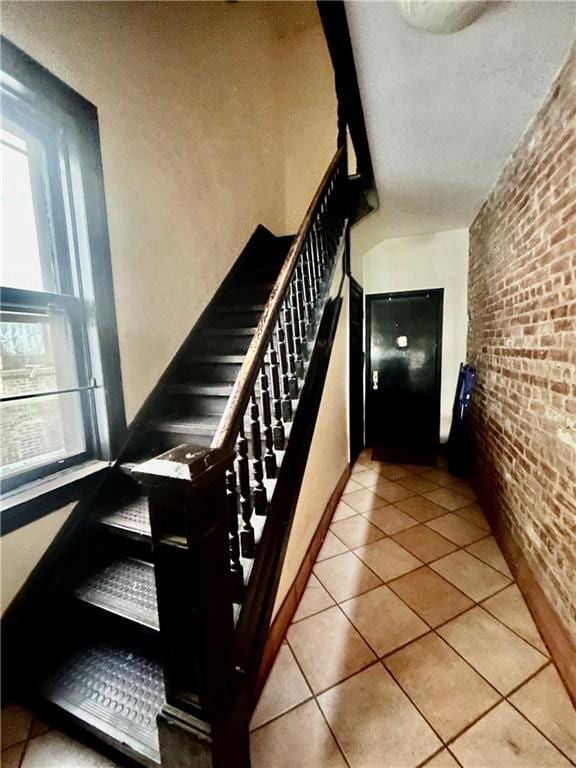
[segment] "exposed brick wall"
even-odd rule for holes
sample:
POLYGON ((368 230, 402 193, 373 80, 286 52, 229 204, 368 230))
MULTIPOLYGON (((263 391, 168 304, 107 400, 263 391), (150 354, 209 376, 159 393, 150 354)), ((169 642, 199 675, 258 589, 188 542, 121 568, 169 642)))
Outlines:
POLYGON ((468 358, 478 366, 478 377, 471 410, 474 434, 476 480, 481 494, 503 521, 524 554, 534 574, 572 638, 576 639, 576 53, 574 49, 542 108, 518 146, 472 226, 470 236, 468 358))

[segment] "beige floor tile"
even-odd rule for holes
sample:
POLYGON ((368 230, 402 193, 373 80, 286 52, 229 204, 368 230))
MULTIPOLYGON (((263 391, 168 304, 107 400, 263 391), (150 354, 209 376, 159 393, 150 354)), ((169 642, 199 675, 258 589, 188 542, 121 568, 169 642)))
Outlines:
POLYGON ((391 539, 384 539, 356 549, 355 553, 384 581, 394 579, 420 566, 421 562, 391 539))
POLYGON ((519 714, 506 702, 502 702, 454 742, 449 748, 464 768, 569 768, 569 763, 552 744, 547 741, 528 721, 519 714))
POLYGON ((32 739, 29 743, 22 764, 22 768, 114 768, 116 764, 85 746, 56 731, 51 731, 46 734, 32 739))
POLYGON ((521 711, 523 715, 553 742, 557 748, 576 764, 576 712, 555 668, 552 664, 544 669, 512 695, 509 700, 521 711))
POLYGON ((473 601, 471 600, 429 568, 425 567, 411 572, 404 576, 389 583, 389 587, 399 595, 416 613, 432 627, 436 627, 462 613, 474 605, 473 601))
POLYGON ((312 696, 310 689, 288 645, 282 644, 261 695, 253 715, 250 726, 254 729, 300 704, 312 696))
POLYGON ((384 585, 341 604, 342 609, 377 655, 381 657, 429 631, 429 627, 389 589, 384 585))
POLYGON ((441 517, 426 522, 427 526, 460 546, 464 546, 480 539, 486 536, 486 531, 483 529, 453 513, 449 513, 441 517))
POLYGON ((415 464, 406 463, 398 465, 410 471, 414 475, 422 475, 427 472, 432 471, 436 468, 432 466, 424 464, 415 464))
POLYGON ((457 549, 457 545, 442 536, 424 525, 418 525, 395 534, 391 537, 403 547, 425 563, 435 560, 457 549))
POLYGON ((351 477, 348 481, 343 491, 343 495, 348 495, 354 492, 361 491, 363 488, 363 486, 355 481, 354 477, 351 477))
POLYGON ((494 537, 490 536, 480 541, 475 542, 464 548, 470 553, 492 567, 512 579, 512 574, 504 557, 494 537))
POLYGON ((456 513, 461 517, 488 531, 491 531, 490 525, 479 504, 475 503, 457 510, 456 513))
POLYGON ((321 548, 318 554, 316 562, 318 562, 346 552, 349 550, 344 543, 329 530, 328 530, 321 548))
POLYGON ((475 492, 470 483, 465 480, 461 479, 453 479, 446 487, 465 497, 470 499, 474 501, 477 500, 477 496, 475 492))
POLYGON ((434 490, 439 488, 441 486, 424 476, 413 475, 396 481, 399 484, 415 493, 420 494, 434 490))
POLYGON ((457 762, 447 749, 444 749, 422 767, 425 768, 461 768, 457 762))
POLYGON ((431 491, 424 494, 424 497, 440 505, 449 511, 454 511, 471 504, 471 500, 452 491, 448 488, 444 487, 437 490, 431 491))
POLYGON ((314 567, 313 572, 334 599, 338 602, 345 600, 367 591, 381 584, 381 580, 371 571, 362 562, 354 553, 349 552, 318 563, 314 567))
POLYGON ((364 513, 373 509, 384 506, 386 502, 371 490, 365 489, 361 489, 343 496, 343 501, 349 506, 359 513, 364 513))
POLYGON ((309 701, 292 710, 278 719, 264 726, 251 734, 252 768, 346 768, 346 763, 315 701, 309 701))
POLYGON ((353 476, 359 472, 367 471, 370 468, 364 464, 362 459, 359 459, 354 465, 351 470, 351 475, 353 476))
POLYGON ((293 621, 297 621, 319 612, 333 605, 334 601, 315 575, 312 573, 308 581, 293 618, 293 621))
POLYGON ((354 474, 354 481, 358 483, 363 487, 367 488, 371 488, 383 481, 378 471, 371 469, 365 469, 365 470, 354 474))
POLYGON ((312 689, 316 693, 326 689, 374 661, 375 656, 361 636, 337 606, 310 617, 290 626, 287 635, 288 641, 312 689))
POLYGON ((412 473, 408 470, 398 465, 391 464, 389 465, 384 465, 379 469, 379 473, 381 480, 385 480, 396 481, 411 476, 412 473))
POLYGON ((385 664, 413 702, 444 741, 454 738, 500 699, 499 694, 487 683, 445 642, 435 634, 430 633, 386 658, 385 664))
POLYGON ((1 735, 2 748, 3 750, 27 739, 29 734, 32 723, 32 715, 29 711, 18 705, 12 704, 1 708, 1 735))
POLYGON ((380 497, 389 503, 393 503, 409 497, 415 495, 414 492, 392 481, 386 481, 380 483, 373 488, 373 491, 380 497))
POLYGON ((417 525, 417 521, 394 505, 387 505, 387 506, 364 513, 365 517, 382 531, 387 534, 391 534, 411 527, 417 525))
POLYGON ((339 520, 354 516, 354 515, 359 514, 341 499, 338 504, 336 508, 331 522, 335 522, 339 520))
POLYGON ((321 695, 318 701, 349 763, 352 768, 414 768, 441 747, 441 743, 420 714, 381 664, 376 664, 321 695))
POLYGON ((430 469, 422 468, 420 474, 424 477, 431 480, 441 486, 445 486, 454 481, 454 477, 447 472, 443 470, 439 469, 430 469))
POLYGON ((502 574, 477 559, 463 550, 460 550, 432 563, 430 567, 475 601, 479 602, 509 584, 510 580, 502 574))
POLYGON ((25 743, 21 743, 1 751, 0 764, 3 768, 20 768, 21 760, 25 747, 25 743))
POLYGON ((378 528, 370 523, 369 520, 361 515, 353 517, 333 523, 329 529, 342 541, 350 548, 358 547, 376 541, 384 536, 383 532, 378 528))
POLYGON ((529 611, 522 595, 516 584, 511 584, 508 588, 482 602, 482 606, 503 623, 544 654, 548 656, 549 654, 529 611))
POLYGON ((396 506, 420 522, 425 522, 446 514, 446 509, 421 496, 413 496, 413 497, 397 502, 396 506))
POLYGON ((481 607, 477 606, 439 628, 437 632, 504 696, 547 663, 548 659, 504 626, 481 607))

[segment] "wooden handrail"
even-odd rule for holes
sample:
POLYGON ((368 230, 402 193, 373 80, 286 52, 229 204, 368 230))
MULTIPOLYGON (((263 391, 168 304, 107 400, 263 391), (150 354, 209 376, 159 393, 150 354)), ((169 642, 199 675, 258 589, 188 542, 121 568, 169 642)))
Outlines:
POLYGON ((256 381, 268 344, 293 275, 298 263, 298 259, 307 234, 311 227, 318 205, 331 178, 344 152, 344 148, 340 147, 335 154, 323 177, 321 182, 307 210, 276 281, 259 322, 239 372, 222 418, 212 442, 212 448, 231 448, 235 442, 252 389, 256 381))

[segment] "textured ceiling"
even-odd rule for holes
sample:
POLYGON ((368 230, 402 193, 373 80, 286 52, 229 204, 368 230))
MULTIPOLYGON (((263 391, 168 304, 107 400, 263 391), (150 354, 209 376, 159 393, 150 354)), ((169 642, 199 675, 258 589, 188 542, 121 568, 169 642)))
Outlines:
POLYGON ((452 35, 436 35, 412 29, 402 18, 395 2, 346 1, 346 7, 380 202, 380 237, 392 237, 469 227, 518 141, 542 103, 574 40, 576 12, 575 2, 492 2, 485 14, 467 28, 452 35))

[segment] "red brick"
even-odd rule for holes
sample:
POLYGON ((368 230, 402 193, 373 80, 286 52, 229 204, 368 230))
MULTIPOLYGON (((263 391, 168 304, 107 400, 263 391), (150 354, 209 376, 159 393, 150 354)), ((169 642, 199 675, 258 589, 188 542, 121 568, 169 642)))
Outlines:
POLYGON ((477 384, 471 404, 476 483, 484 500, 504 519, 569 633, 576 638, 576 592, 570 576, 576 570, 576 446, 568 444, 570 434, 576 444, 576 109, 576 54, 574 50, 552 89, 551 94, 520 143, 473 224, 470 233, 468 359, 477 365, 477 384))

